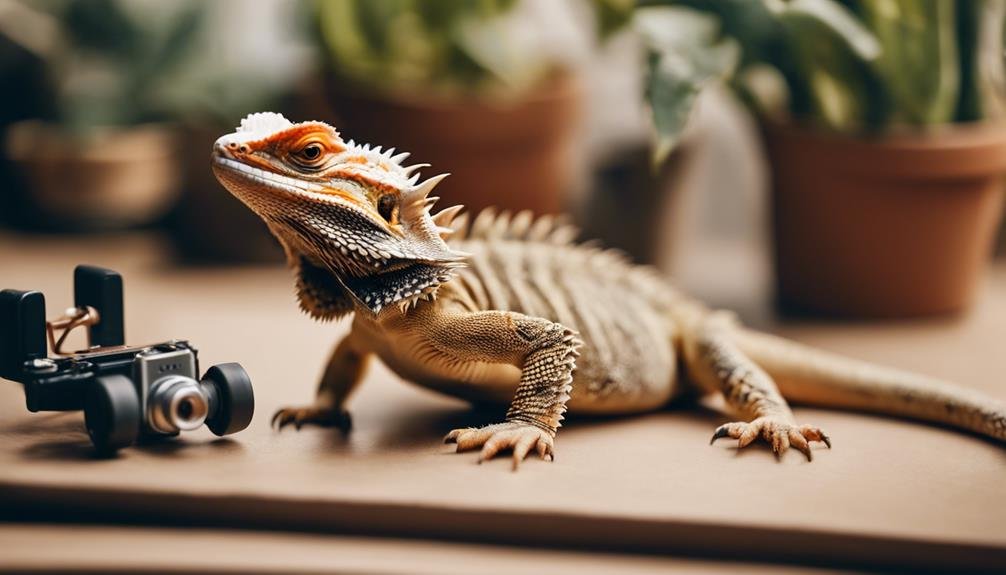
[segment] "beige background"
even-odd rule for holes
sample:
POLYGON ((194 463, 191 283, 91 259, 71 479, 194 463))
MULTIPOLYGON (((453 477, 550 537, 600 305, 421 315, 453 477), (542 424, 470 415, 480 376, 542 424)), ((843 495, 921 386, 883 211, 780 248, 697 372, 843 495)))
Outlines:
MULTIPOLYGON (((126 274, 127 338, 133 345, 184 336, 201 349, 202 369, 219 362, 241 361, 256 384, 257 414, 249 430, 221 440, 202 430, 167 443, 126 450, 115 460, 92 460, 80 414, 28 414, 19 386, 5 382, 0 389, 0 505, 13 515, 50 509, 77 510, 83 519, 111 511, 141 521, 399 535, 551 546, 699 553, 716 556, 863 565, 1006 565, 1005 491, 1006 454, 1001 445, 938 428, 856 414, 798 409, 799 420, 821 426, 834 439, 834 450, 816 450, 813 464, 792 452, 778 463, 762 445, 739 452, 726 442, 709 447, 709 436, 725 418, 706 408, 687 406, 633 419, 585 420, 572 417, 558 437, 556 462, 529 461, 515 474, 504 459, 477 466, 473 454, 456 455, 438 440, 451 427, 489 422, 503 414, 473 413, 464 405, 409 385, 377 365, 351 405, 357 429, 348 439, 323 428, 273 433, 267 421, 278 406, 308 402, 325 357, 345 326, 313 323, 298 313, 288 272, 279 268, 189 269, 170 266, 155 239, 133 235, 77 240, 7 236, 0 236, 1 286, 45 291, 51 316, 71 302, 71 268, 77 261, 109 266, 126 274)), ((708 285, 711 300, 737 304, 746 317, 799 340, 854 356, 946 377, 1006 398, 1001 362, 1006 333, 1006 265, 995 266, 978 307, 965 318, 880 325, 793 323, 773 326, 763 287, 704 273, 689 273, 684 283, 700 296, 708 285)), ((743 252, 717 253, 723 270, 743 252)))

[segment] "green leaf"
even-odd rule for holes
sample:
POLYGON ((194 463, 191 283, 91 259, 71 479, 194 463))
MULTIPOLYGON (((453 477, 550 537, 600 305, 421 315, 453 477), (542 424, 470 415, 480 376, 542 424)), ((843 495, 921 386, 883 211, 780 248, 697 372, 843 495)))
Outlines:
POLYGON ((67 32, 78 47, 99 51, 112 56, 128 54, 138 49, 143 42, 142 31, 134 26, 119 2, 112 0, 93 0, 87 1, 75 0, 69 3, 63 16, 67 32))
POLYGON ((961 94, 955 116, 955 121, 1002 120, 1006 115, 1006 60, 1004 56, 1004 33, 1006 29, 1006 0, 974 0, 957 3, 958 51, 961 70, 961 94))
POLYGON ((632 20, 635 7, 635 0, 593 0, 592 3, 595 11, 596 17, 597 34, 603 41, 623 28, 632 20))
POLYGON ((914 125, 946 123, 952 120, 960 92, 960 66, 958 58, 954 2, 920 2, 913 0, 860 0, 859 5, 865 21, 873 30, 883 49, 875 67, 893 101, 894 120, 914 125))
POLYGON ((173 22, 164 37, 153 52, 148 66, 161 74, 169 72, 180 65, 193 47, 195 39, 202 29, 206 19, 206 5, 202 2, 193 2, 182 8, 181 12, 173 18, 173 22))
POLYGON ((641 0, 641 5, 685 8, 708 15, 718 22, 721 35, 735 39, 742 51, 739 67, 770 60, 774 44, 779 40, 781 33, 780 24, 762 0, 641 0))
POLYGON ((785 51, 779 58, 785 60, 788 67, 783 70, 792 91, 800 97, 800 107, 792 110, 800 119, 812 121, 822 127, 845 132, 858 131, 884 123, 889 108, 886 95, 879 86, 873 66, 880 54, 880 46, 876 39, 845 7, 830 0, 794 0, 788 3, 777 0, 763 0, 780 23, 785 51))
POLYGON ((842 41, 856 56, 865 61, 873 61, 881 55, 881 46, 871 31, 858 21, 855 15, 842 5, 832 0, 763 0, 765 4, 782 24, 792 27, 810 26, 828 31, 833 38, 842 41))
POLYGON ((646 95, 650 105, 656 138, 654 153, 654 163, 662 163, 677 144, 687 124, 697 96, 708 83, 726 78, 733 73, 739 60, 739 48, 733 40, 720 37, 716 20, 692 10, 677 8, 648 8, 639 12, 637 23, 649 50, 646 95))

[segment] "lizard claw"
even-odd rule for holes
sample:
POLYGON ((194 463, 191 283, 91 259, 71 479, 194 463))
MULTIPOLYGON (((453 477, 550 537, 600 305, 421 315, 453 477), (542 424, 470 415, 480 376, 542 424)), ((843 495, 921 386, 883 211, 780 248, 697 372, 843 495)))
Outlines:
POLYGON ((809 442, 816 441, 822 441, 830 450, 831 446, 830 438, 818 428, 807 425, 799 426, 783 419, 772 417, 762 417, 749 422, 736 422, 725 424, 716 429, 711 440, 710 445, 720 438, 729 437, 738 440, 738 448, 743 448, 747 446, 760 436, 771 445, 776 456, 781 457, 790 446, 801 452, 811 462, 813 457, 809 442))
POLYGON ((463 428, 453 430, 445 436, 444 443, 457 443, 457 452, 469 451, 481 447, 478 464, 491 459, 500 452, 508 449, 512 450, 513 469, 516 471, 521 463, 533 448, 542 460, 554 461, 554 441, 551 435, 539 427, 519 422, 506 422, 479 428, 463 428))
POLYGON ((469 431, 474 431, 476 428, 466 428, 462 429, 455 429, 450 432, 444 437, 443 442, 446 444, 457 443, 457 440, 461 433, 469 431))
POLYGON ((711 439, 709 444, 711 445, 718 439, 729 436, 729 432, 726 425, 722 425, 716 429, 711 439))
POLYGON ((307 424, 323 427, 334 427, 347 434, 352 428, 352 418, 346 410, 336 410, 326 407, 311 406, 301 408, 283 408, 278 410, 271 419, 270 425, 278 431, 291 424, 298 430, 307 424))

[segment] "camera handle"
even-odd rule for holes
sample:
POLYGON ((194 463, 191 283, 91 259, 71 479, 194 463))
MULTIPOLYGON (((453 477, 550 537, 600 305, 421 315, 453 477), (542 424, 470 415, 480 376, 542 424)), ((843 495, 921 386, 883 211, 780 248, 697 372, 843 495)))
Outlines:
POLYGON ((124 345, 123 281, 120 274, 112 270, 95 266, 77 265, 74 271, 74 300, 76 309, 90 308, 96 311, 101 320, 88 325, 89 346, 102 347, 111 347, 124 345))
POLYGON ((45 300, 43 294, 37 291, 24 291, 5 289, 0 292, 0 377, 19 382, 23 382, 26 365, 35 360, 42 360, 47 357, 45 318, 45 300))
POLYGON ((114 271, 96 266, 78 265, 74 271, 74 294, 75 306, 65 317, 54 321, 51 329, 46 319, 45 298, 40 291, 0 290, 0 377, 20 382, 24 380, 26 367, 30 362, 47 358, 47 333, 54 352, 58 354, 68 332, 79 325, 87 325, 89 346, 108 347, 124 345, 123 284, 121 275, 114 271), (67 328, 58 340, 54 337, 53 328, 67 328))

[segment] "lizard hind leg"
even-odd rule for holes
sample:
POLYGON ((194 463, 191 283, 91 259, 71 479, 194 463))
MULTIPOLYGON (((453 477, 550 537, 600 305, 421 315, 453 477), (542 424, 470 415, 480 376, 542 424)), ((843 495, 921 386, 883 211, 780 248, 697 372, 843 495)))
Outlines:
POLYGON ((998 399, 975 390, 938 379, 842 357, 770 335, 739 329, 735 334, 738 346, 757 361, 777 381, 782 392, 787 398, 802 404, 872 412, 944 424, 1006 442, 1006 405, 998 399))
POLYGON ((723 424, 715 430, 710 443, 729 437, 738 441, 738 448, 747 447, 760 437, 771 446, 775 455, 780 456, 791 447, 803 453, 808 461, 812 460, 811 442, 820 441, 830 448, 831 440, 821 429, 814 426, 798 424, 791 410, 771 377, 735 345, 730 324, 715 314, 700 323, 693 333, 685 335, 685 361, 690 377, 707 391, 722 394, 728 405, 747 420, 723 424))

